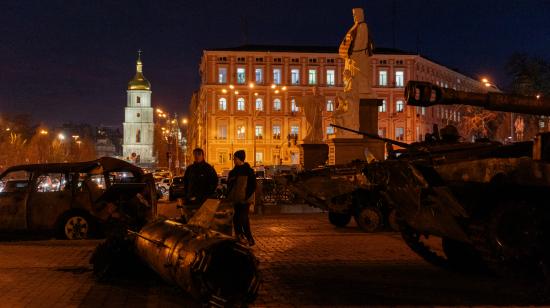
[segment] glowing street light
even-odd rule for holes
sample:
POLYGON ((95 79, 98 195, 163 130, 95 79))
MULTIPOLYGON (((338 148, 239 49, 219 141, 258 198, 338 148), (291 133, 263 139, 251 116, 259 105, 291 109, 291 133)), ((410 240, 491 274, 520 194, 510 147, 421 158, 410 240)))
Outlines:
POLYGON ((223 94, 227 93, 227 89, 223 88, 225 89, 222 89, 222 93, 225 93, 223 94))
POLYGON ((541 95, 542 94, 537 94, 536 97, 536 99, 540 99, 541 95))
POLYGON ((187 125, 188 123, 188 119, 187 118, 183 118, 182 120, 182 124, 187 125))
POLYGON ((58 136, 57 136, 60 141, 66 140, 64 139, 66 138, 64 134, 60 133, 59 132, 58 136))
POLYGON ((41 131, 40 129, 40 134, 43 135, 48 135, 48 131, 44 129, 42 129, 41 131))

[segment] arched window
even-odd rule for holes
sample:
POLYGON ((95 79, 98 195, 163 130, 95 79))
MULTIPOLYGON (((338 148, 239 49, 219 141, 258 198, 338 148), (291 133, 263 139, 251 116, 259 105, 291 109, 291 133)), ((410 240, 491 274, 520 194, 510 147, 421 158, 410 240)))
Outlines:
POLYGON ((219 99, 219 103, 218 106, 219 110, 223 111, 227 110, 227 102, 226 98, 223 98, 223 97, 219 99))
POLYGON ((136 103, 139 104, 140 104, 141 101, 139 96, 137 96, 136 99, 136 103))
POLYGON ((299 109, 294 98, 291 101, 291 111, 294 112, 298 112, 299 110, 299 109))
POLYGON ((281 100, 277 98, 275 100, 274 98, 273 105, 273 110, 276 111, 281 111, 282 107, 281 104, 281 100))
POLYGON ((255 107, 256 111, 263 111, 263 100, 261 98, 257 98, 256 101, 256 103, 255 107))
POLYGON ((244 111, 245 109, 245 99, 241 97, 237 99, 237 110, 240 111, 244 111))
POLYGON ((136 133, 136 143, 140 143, 141 141, 141 131, 139 128, 136 133))

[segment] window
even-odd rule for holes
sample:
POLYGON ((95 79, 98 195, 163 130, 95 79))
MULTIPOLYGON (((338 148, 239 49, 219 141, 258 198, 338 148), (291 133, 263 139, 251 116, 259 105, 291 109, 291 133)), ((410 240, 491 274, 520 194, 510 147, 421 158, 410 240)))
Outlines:
POLYGON ((331 59, 327 59, 327 63, 335 63, 335 59, 333 58, 329 58, 331 59))
POLYGON ((422 115, 426 115, 426 107, 421 107, 421 113, 422 115))
POLYGON ((258 111, 263 111, 263 100, 261 98, 257 98, 255 102, 255 110, 258 111))
POLYGON ((335 84, 335 70, 331 69, 328 69, 326 72, 326 84, 329 86, 334 86, 335 84))
POLYGON ((239 84, 243 84, 247 81, 246 80, 245 68, 237 68, 237 83, 239 84))
POLYGON ((255 61, 258 62, 262 62, 265 60, 262 58, 255 58, 255 61))
POLYGON ((275 69, 273 69, 273 83, 277 85, 281 84, 281 69, 277 68, 275 69))
POLYGON ((263 164, 263 152, 259 151, 257 151, 255 155, 256 157, 255 156, 256 162, 256 164, 263 164))
POLYGON ((402 71, 396 71, 395 74, 395 83, 396 87, 404 87, 404 72, 402 71))
POLYGON ((279 63, 283 62, 282 61, 282 59, 280 58, 274 58, 273 61, 279 63))
POLYGON ((326 105, 326 111, 331 112, 335 111, 334 110, 334 104, 333 100, 327 100, 326 105))
POLYGON ((298 112, 299 110, 298 105, 297 107, 296 102, 294 98, 292 98, 291 101, 291 112, 298 112))
POLYGON ((237 139, 245 139, 245 126, 243 125, 238 125, 237 128, 237 139))
POLYGON ((291 69, 291 84, 295 85, 299 85, 300 83, 300 73, 299 69, 291 69))
POLYGON ((299 126, 297 125, 292 125, 290 128, 290 133, 291 137, 296 138, 298 137, 299 133, 299 126))
POLYGON ((136 103, 139 104, 141 103, 141 99, 140 96, 137 96, 136 99, 136 103))
POLYGON ((291 61, 293 63, 299 63, 299 61, 300 63, 299 58, 292 58, 291 61))
POLYGON ((386 136, 386 128, 379 128, 378 131, 378 135, 383 138, 387 137, 386 136))
POLYGON ((387 71, 385 70, 380 70, 379 73, 379 86, 387 86, 387 71))
POLYGON ((273 105, 273 110, 276 111, 281 111, 281 100, 277 98, 275 100, 274 98, 273 105))
POLYGON ((65 190, 67 182, 64 174, 60 173, 49 173, 47 174, 43 174, 38 177, 36 181, 36 192, 59 192, 65 190))
POLYGON ((334 128, 335 127, 329 126, 328 126, 326 130, 327 135, 333 135, 335 133, 334 128))
POLYGON ((222 98, 224 97, 220 98, 219 97, 218 108, 218 109, 222 111, 226 111, 227 109, 227 102, 226 98, 222 98))
POLYGON ((218 132, 217 139, 226 140, 227 138, 227 125, 223 124, 222 124, 218 126, 218 132))
POLYGON ((244 111, 245 109, 245 99, 241 97, 237 99, 237 110, 240 111, 244 111))
POLYGON ((258 84, 262 84, 263 82, 263 69, 261 68, 256 68, 255 71, 255 82, 258 84))
POLYGON ((136 133, 136 143, 140 143, 141 141, 141 131, 139 128, 136 133))
POLYGON ((308 61, 310 63, 317 63, 317 59, 315 58, 309 58, 308 61))
POLYGON ((404 104, 403 100, 397 100, 396 103, 396 112, 403 112, 404 110, 404 104))
POLYGON ((315 69, 309 69, 308 74, 308 84, 313 85, 317 83, 317 70, 315 69))
POLYGON ((218 82, 219 84, 223 84, 227 83, 227 68, 219 68, 218 71, 218 82))
POLYGON ((4 194, 5 193, 25 192, 29 186, 30 174, 29 172, 21 170, 13 171, 5 175, 0 181, 0 193, 4 194))
POLYGON ((138 119, 140 117, 140 113, 137 113, 136 116, 138 119))
POLYGON ((263 139, 263 126, 261 125, 256 125, 255 128, 255 138, 258 139, 263 139))
POLYGON ((219 164, 225 164, 227 162, 228 156, 227 152, 225 151, 218 151, 217 154, 217 160, 219 164))
POLYGON ((404 139, 404 128, 402 127, 396 127, 395 130, 395 136, 396 140, 403 141, 404 139))
POLYGON ((378 111, 381 112, 386 112, 387 110, 387 104, 385 99, 383 100, 382 101, 382 105, 378 106, 378 111))
POLYGON ((272 130, 272 138, 278 140, 282 139, 281 138, 281 127, 278 125, 273 125, 272 130))
POLYGON ((237 60, 237 62, 245 62, 245 57, 238 57, 237 60))

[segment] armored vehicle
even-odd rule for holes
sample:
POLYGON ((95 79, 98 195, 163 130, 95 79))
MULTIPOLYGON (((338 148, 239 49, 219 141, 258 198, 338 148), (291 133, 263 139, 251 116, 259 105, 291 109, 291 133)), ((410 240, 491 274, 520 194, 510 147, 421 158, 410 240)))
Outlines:
MULTIPOLYGON (((340 199, 353 198, 359 187, 363 208, 381 203, 394 209, 403 239, 410 248, 430 263, 443 267, 464 269, 485 268, 503 276, 510 276, 522 279, 548 282, 550 278, 550 206, 545 198, 550 191, 550 133, 541 133, 532 141, 503 144, 486 140, 474 142, 460 142, 457 130, 452 127, 446 127, 440 131, 436 130, 423 142, 403 146, 398 150, 393 150, 392 140, 385 140, 388 144, 388 158, 384 161, 373 162, 365 165, 361 172, 365 182, 359 186, 350 187, 328 177, 316 180, 323 182, 325 187, 342 187, 342 195, 333 194, 326 198, 326 192, 317 190, 310 185, 308 202, 331 204, 340 199), (441 250, 432 248, 432 238, 441 239, 441 250)), ((406 88, 405 94, 409 105, 414 106, 454 105, 459 104, 475 106, 488 110, 513 112, 537 115, 550 115, 550 102, 535 98, 496 93, 472 93, 445 89, 429 83, 410 81, 406 88)))

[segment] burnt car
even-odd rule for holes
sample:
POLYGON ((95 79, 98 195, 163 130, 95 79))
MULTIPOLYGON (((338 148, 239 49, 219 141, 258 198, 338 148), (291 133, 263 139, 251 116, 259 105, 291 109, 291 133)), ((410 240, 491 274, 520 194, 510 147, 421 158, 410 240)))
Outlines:
POLYGON ((174 201, 178 198, 183 198, 185 194, 184 181, 182 176, 177 176, 172 179, 172 183, 170 184, 168 192, 169 194, 169 199, 170 201, 174 201))
POLYGON ((129 163, 113 158, 104 157, 94 161, 70 163, 37 164, 13 166, 5 170, 0 176, 0 231, 7 232, 53 232, 58 238, 77 239, 88 238, 99 234, 100 224, 94 212, 98 210, 98 201, 107 188, 115 184, 132 183, 146 183, 145 188, 140 195, 142 202, 147 204, 153 216, 156 211, 156 197, 154 181, 151 175, 145 175, 141 169, 129 163))

